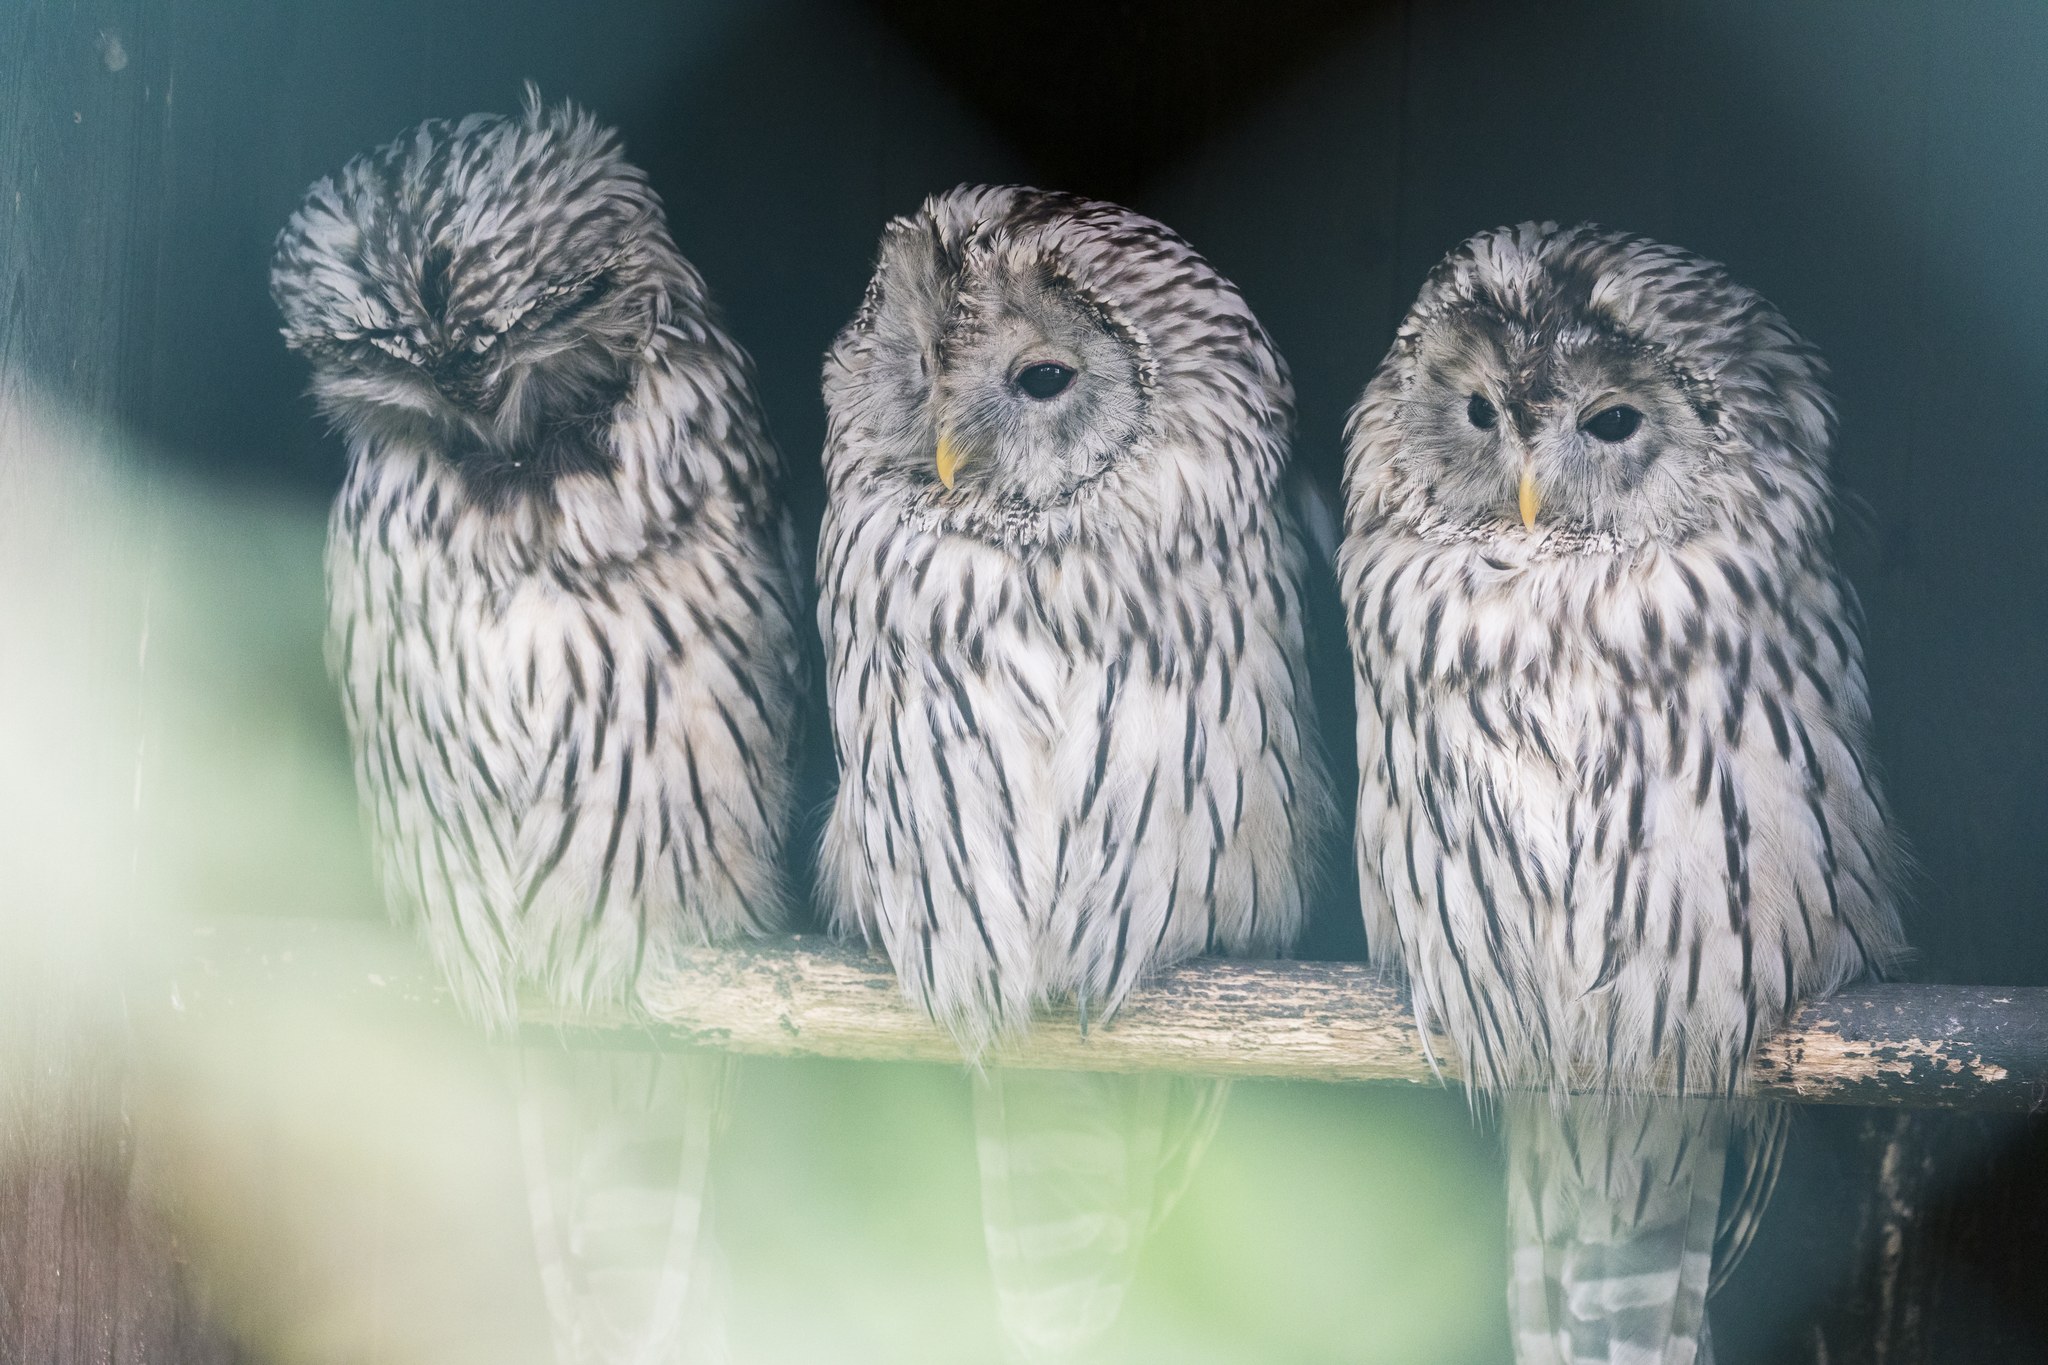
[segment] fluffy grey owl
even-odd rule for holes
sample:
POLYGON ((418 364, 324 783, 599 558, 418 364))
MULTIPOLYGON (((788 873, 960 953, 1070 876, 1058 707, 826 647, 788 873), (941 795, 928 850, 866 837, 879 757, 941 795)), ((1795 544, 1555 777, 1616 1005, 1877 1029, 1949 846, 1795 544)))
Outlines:
MULTIPOLYGON (((1833 421, 1819 358, 1770 305, 1715 266, 1670 247, 1598 230, 1528 224, 1475 236, 1434 270, 1351 420, 1341 575, 1356 666, 1361 774, 1358 852, 1367 928, 1376 957, 1406 966, 1419 1022, 1445 1031, 1472 1087, 1550 1092, 1508 1105, 1513 1318, 1523 1362, 1706 1359, 1704 1309, 1727 1147, 1754 1046, 1800 1002, 1888 964, 1902 949, 1892 892, 1900 859, 1867 758, 1869 720, 1852 597, 1832 563, 1828 457, 1833 421), (1661 1081, 1688 1094, 1732 1099, 1675 1104, 1629 1097, 1661 1081), (1574 1083, 1602 1093, 1566 1101, 1574 1083)), ((1745 1188, 1753 1207, 1775 1141, 1767 1119, 1745 1188)))
MULTIPOLYGON (((605 129, 568 105, 545 110, 531 91, 522 115, 429 122, 315 185, 279 239, 271 282, 289 344, 312 361, 314 396, 349 444, 349 473, 332 515, 329 548, 330 644, 392 907, 416 921, 461 1002, 496 1030, 510 1027, 522 986, 574 1007, 626 1000, 681 947, 777 928, 789 902, 779 861, 788 821, 800 676, 799 597, 778 472, 742 353, 714 321, 702 281, 671 242, 657 198, 605 129)), ((525 1109, 536 1221, 566 1359, 636 1359, 678 1333, 721 1068, 708 1061, 528 1053, 525 1109), (660 1273, 629 1269, 641 1241, 660 1273)))
MULTIPOLYGON (((818 564, 830 710, 842 778, 824 839, 823 872, 839 923, 883 945, 906 989, 976 1055, 1054 998, 1106 1016, 1149 970, 1207 951, 1266 956, 1287 947, 1304 920, 1311 848, 1329 813, 1303 663, 1300 536, 1277 492, 1287 463, 1292 393, 1282 362, 1236 289, 1169 230, 1121 207, 1007 186, 955 189, 887 227, 865 302, 826 358, 828 504, 818 564)), ((1097 1328, 1055 1326, 1112 1318, 1143 1230, 1175 1186, 1159 1154, 1191 1154, 1221 1095, 1204 1087, 1070 1077, 1058 1086, 993 1069, 977 1098, 989 1239, 1013 1346, 1028 1358, 1052 1358, 1097 1328)))

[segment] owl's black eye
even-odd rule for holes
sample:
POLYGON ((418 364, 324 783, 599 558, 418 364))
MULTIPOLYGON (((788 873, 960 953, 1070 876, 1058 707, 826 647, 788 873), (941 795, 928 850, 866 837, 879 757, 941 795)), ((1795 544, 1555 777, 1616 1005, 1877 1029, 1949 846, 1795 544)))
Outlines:
POLYGON ((1069 386, 1075 374, 1073 368, 1054 362, 1040 362, 1026 367, 1016 375, 1013 382, 1019 390, 1033 399, 1046 400, 1055 397, 1069 386))
POLYGON ((1495 406, 1480 394, 1475 393, 1470 396, 1466 408, 1466 414, 1472 426, 1482 431, 1494 429, 1498 416, 1495 406))
POLYGON ((1624 405, 1617 405, 1597 413, 1582 424, 1582 429, 1597 440, 1607 443, 1617 443, 1627 439, 1636 432, 1642 422, 1642 414, 1634 408, 1624 405))

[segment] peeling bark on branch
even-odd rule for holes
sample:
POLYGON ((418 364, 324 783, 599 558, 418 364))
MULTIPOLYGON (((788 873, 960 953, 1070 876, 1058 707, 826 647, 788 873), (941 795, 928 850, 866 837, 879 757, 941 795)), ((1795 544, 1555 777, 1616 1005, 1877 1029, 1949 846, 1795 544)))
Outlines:
MULTIPOLYGON (((1071 1011, 1043 1018, 1027 1039, 986 1057, 1007 1066, 1348 1082, 1437 1080, 1403 992, 1381 972, 1357 964, 1204 959, 1163 974, 1137 992, 1113 1019, 1083 1032, 1071 1011)), ((695 1046, 753 1055, 961 1064, 952 1039, 904 1001, 884 959, 817 936, 690 952, 673 978, 646 987, 648 1010, 579 1018, 536 1002, 523 1013, 523 1029, 535 1037, 606 1045, 695 1046)), ((2048 990, 1896 985, 1860 987, 1811 1006, 1761 1048, 1756 1073, 1758 1094, 1791 1102, 2034 1111, 2048 1103, 2048 990)), ((192 964, 172 987, 177 1009, 213 1014, 233 1008, 238 990, 267 983, 339 998, 453 1008, 430 967, 396 931, 343 923, 249 921, 202 930, 192 964)), ((1446 1080, 1456 1074, 1441 1040, 1431 1041, 1446 1080)))

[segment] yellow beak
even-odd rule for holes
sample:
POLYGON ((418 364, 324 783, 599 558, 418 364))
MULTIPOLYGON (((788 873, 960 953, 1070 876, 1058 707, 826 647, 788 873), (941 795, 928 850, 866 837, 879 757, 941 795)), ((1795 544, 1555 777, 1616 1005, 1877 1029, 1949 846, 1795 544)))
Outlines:
POLYGON ((946 489, 950 490, 954 487, 956 474, 959 463, 959 452, 950 435, 942 432, 938 439, 936 451, 936 468, 939 479, 946 489))
MULTIPOLYGON (((1534 479, 1533 468, 1525 463, 1522 469, 1519 486, 1519 511, 1526 529, 1534 530, 1541 503, 1534 479)), ((944 458, 944 447, 942 443, 942 469, 944 458)))

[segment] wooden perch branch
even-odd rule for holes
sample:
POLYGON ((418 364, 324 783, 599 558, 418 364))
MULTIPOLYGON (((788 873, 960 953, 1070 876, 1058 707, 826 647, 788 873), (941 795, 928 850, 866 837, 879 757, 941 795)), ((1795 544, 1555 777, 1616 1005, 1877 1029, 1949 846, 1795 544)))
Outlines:
MULTIPOLYGON (((1006 1066, 1328 1081, 1437 1081, 1401 990, 1372 968, 1353 964, 1201 960, 1163 974, 1134 995, 1111 1021, 1082 1033, 1071 1011, 1042 1019, 1028 1038, 987 1058, 1006 1066)), ((522 1029, 534 1039, 619 1047, 696 1046, 752 1055, 961 1064, 953 1041, 905 1002, 884 959, 814 936, 688 953, 675 976, 646 989, 648 1011, 579 1018, 538 1002, 522 1011, 522 1029)), ((1855 989, 1810 1006, 1761 1048, 1756 1068, 1758 1093, 1792 1102, 2033 1110, 2048 1107, 2048 990, 1878 984, 1855 989)), ((452 1009, 430 966, 399 934, 370 926, 301 921, 251 921, 199 930, 193 962, 172 988, 176 1009, 218 1016, 250 985, 319 993, 340 1001, 382 1000, 452 1009)), ((1446 1080, 1455 1080, 1446 1047, 1433 1040, 1446 1080)))

